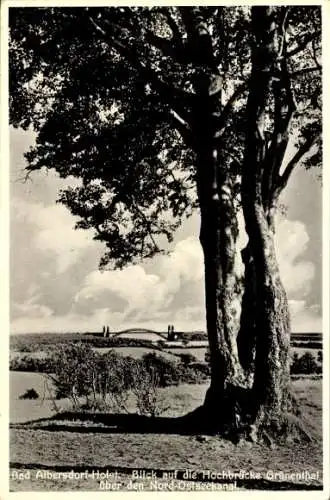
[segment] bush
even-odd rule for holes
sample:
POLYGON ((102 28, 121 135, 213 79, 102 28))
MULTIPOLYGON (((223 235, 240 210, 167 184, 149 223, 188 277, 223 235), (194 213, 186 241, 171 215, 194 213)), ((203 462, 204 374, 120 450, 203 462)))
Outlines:
POLYGON ((169 408, 169 407, 165 405, 165 400, 159 389, 159 379, 155 370, 149 368, 149 371, 143 361, 139 360, 135 364, 133 368, 134 376, 134 383, 132 387, 132 391, 136 399, 137 409, 140 415, 147 415, 153 417, 157 417, 169 408))
POLYGON ((297 353, 294 353, 293 360, 291 366, 291 374, 317 374, 322 372, 322 368, 320 364, 316 360, 312 353, 307 350, 303 355, 299 357, 297 353))
POLYGON ((150 374, 154 372, 158 379, 158 384, 160 387, 164 387, 172 385, 177 385, 181 383, 197 383, 204 382, 210 375, 210 368, 207 364, 197 361, 196 358, 189 353, 185 353, 179 357, 185 356, 185 362, 175 363, 155 353, 148 353, 143 356, 142 360, 146 369, 150 374), (186 362, 191 360, 190 365, 186 362))
POLYGON ((128 399, 132 394, 135 398, 137 408, 140 414, 157 416, 166 409, 159 388, 171 385, 177 385, 181 382, 190 383, 197 383, 205 380, 209 375, 209 367, 203 363, 192 363, 188 366, 187 364, 173 362, 156 353, 148 353, 138 360, 129 357, 125 357, 112 350, 104 354, 94 352, 89 345, 74 343, 63 345, 58 344, 53 351, 50 359, 53 373, 48 375, 55 387, 56 399, 63 398, 69 398, 74 408, 94 411, 105 410, 128 412, 128 399))
POLYGON ((39 395, 37 391, 33 388, 32 388, 30 389, 29 389, 23 394, 19 396, 19 399, 39 399, 39 395))
POLYGON ((52 374, 50 377, 54 384, 56 389, 56 399, 68 397, 72 402, 74 406, 79 406, 79 397, 84 396, 88 402, 88 397, 95 388, 96 378, 96 364, 95 359, 97 355, 93 351, 90 346, 84 345, 80 343, 69 343, 65 344, 59 344, 54 348, 51 356, 52 374))
POLYGON ((16 356, 10 360, 9 369, 13 371, 24 371, 46 373, 52 373, 53 369, 52 359, 48 357, 42 358, 38 358, 33 356, 26 355, 22 356, 16 356))
POLYGON ((203 379, 207 378, 211 376, 211 369, 209 364, 201 362, 195 362, 189 367, 193 370, 199 374, 199 376, 203 378, 203 379))
POLYGON ((103 355, 99 355, 96 359, 96 371, 97 375, 96 380, 97 382, 93 396, 95 400, 95 393, 101 395, 103 403, 113 410, 118 411, 123 411, 127 412, 127 400, 129 396, 129 391, 132 387, 134 383, 134 369, 136 362, 133 358, 121 356, 114 351, 110 351, 103 355))
POLYGON ((181 361, 184 365, 188 365, 192 363, 194 363, 198 361, 196 357, 190 353, 181 353, 183 354, 179 354, 181 361))
POLYGON ((171 385, 177 385, 181 382, 184 375, 184 367, 180 364, 169 360, 164 357, 153 352, 142 355, 142 362, 144 367, 149 374, 153 374, 157 377, 159 387, 165 387, 171 385))

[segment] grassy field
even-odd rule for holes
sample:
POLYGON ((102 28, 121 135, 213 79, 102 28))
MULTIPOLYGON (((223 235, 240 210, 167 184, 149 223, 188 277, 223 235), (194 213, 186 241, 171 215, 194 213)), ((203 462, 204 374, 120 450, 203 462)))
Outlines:
MULTIPOLYGON (((51 395, 49 393, 49 389, 52 394, 52 385, 50 381, 47 381, 48 389, 45 385, 46 378, 45 375, 39 373, 25 372, 20 372, 10 371, 10 422, 23 422, 36 419, 49 417, 55 413, 53 406, 51 395), (20 400, 19 397, 33 387, 39 395, 41 399, 31 400, 20 400)), ((58 406, 68 406, 68 400, 58 400, 58 406)))
POLYGON ((93 348, 94 351, 104 354, 110 350, 113 350, 119 354, 126 356, 130 356, 136 359, 141 359, 144 354, 151 353, 155 353, 164 357, 165 358, 175 362, 180 360, 178 356, 174 353, 143 347, 114 347, 112 348, 93 348))
MULTIPOLYGON (((220 489, 227 484, 239 489, 254 488, 270 489, 274 488, 299 489, 305 482, 294 476, 290 477, 290 481, 273 473, 281 471, 288 474, 306 471, 316 474, 309 484, 316 488, 321 486, 322 455, 321 446, 322 435, 321 380, 304 380, 292 381, 292 387, 302 406, 303 413, 310 421, 316 441, 307 445, 294 443, 290 445, 269 447, 247 443, 238 446, 217 437, 195 436, 163 433, 159 434, 138 432, 133 429, 124 431, 84 422, 75 421, 61 422, 57 420, 31 424, 27 427, 13 426, 10 431, 10 485, 11 491, 29 491, 88 490, 99 491, 106 488, 126 491, 135 488, 139 490, 178 491, 201 490, 209 488, 220 489), (209 471, 220 473, 226 471, 238 472, 244 470, 250 473, 250 478, 238 478, 237 482, 229 481, 207 482, 209 471), (137 469, 154 471, 155 479, 137 478, 137 469), (75 477, 55 476, 55 472, 71 471, 75 477), (186 468, 190 475, 190 482, 184 474, 186 468), (109 475, 102 478, 98 472, 109 475), (259 473, 259 479, 254 478, 259 473)), ((36 374, 22 376, 22 373, 11 373, 11 419, 13 423, 50 416, 53 412, 47 409, 47 400, 41 407, 39 401, 18 401, 18 395, 25 388, 42 387, 42 378, 36 374)), ((161 389, 164 402, 169 407, 163 416, 170 417, 180 416, 193 409, 203 402, 208 385, 183 385, 161 389)))
POLYGON ((180 355, 181 354, 190 354, 194 356, 198 361, 203 362, 205 361, 205 356, 207 349, 204 347, 194 348, 185 347, 181 348, 172 348, 168 349, 168 352, 174 354, 180 355))
MULTIPOLYGON (((38 373, 22 372, 10 372, 10 421, 13 423, 20 423, 43 418, 50 417, 56 413, 52 400, 52 383, 43 375, 38 373), (41 397, 37 400, 22 400, 18 397, 30 388, 34 388, 41 397), (48 388, 45 393, 45 398, 43 399, 45 388, 45 380, 47 380, 48 388)), ((171 407, 163 414, 170 416, 178 416, 184 413, 191 410, 200 404, 204 397, 206 389, 205 384, 196 385, 188 384, 183 384, 176 387, 175 386, 159 389, 161 399, 164 407, 171 407)), ((70 404, 67 398, 56 400, 56 406, 62 410, 69 409, 70 404)), ((128 404, 130 411, 135 411, 134 401, 130 400, 128 404)))
MULTIPOLYGON (((91 348, 95 351, 103 354, 113 349, 116 352, 125 356, 130 356, 137 359, 141 358, 144 354, 152 352, 162 356, 171 361, 180 361, 179 354, 192 354, 200 363, 205 361, 206 348, 202 347, 198 348, 177 348, 165 349, 163 350, 144 347, 136 347, 132 346, 130 347, 99 347, 91 348)), ((47 352, 42 350, 30 352, 23 352, 12 350, 10 353, 10 359, 19 358, 26 356, 30 356, 36 358, 43 358, 47 357, 47 352)), ((296 353, 300 356, 308 351, 316 358, 320 349, 309 349, 302 347, 291 347, 291 356, 296 353)))

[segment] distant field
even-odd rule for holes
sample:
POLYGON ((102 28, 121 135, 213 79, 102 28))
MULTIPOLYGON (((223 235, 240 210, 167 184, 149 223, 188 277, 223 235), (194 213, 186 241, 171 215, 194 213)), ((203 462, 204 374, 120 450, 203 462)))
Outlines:
POLYGON ((102 354, 103 354, 112 350, 124 356, 130 356, 136 359, 140 359, 144 354, 151 353, 155 353, 162 356, 167 359, 171 361, 180 361, 179 357, 175 355, 175 353, 168 352, 157 350, 151 348, 139 347, 113 347, 109 348, 105 347, 106 348, 93 348, 93 350, 102 354))
POLYGON ((321 332, 307 332, 309 333, 303 332, 292 332, 291 335, 291 340, 294 341, 301 341, 299 340, 306 341, 322 341, 323 336, 321 332))
POLYGON ((167 352, 179 355, 182 354, 190 354, 194 356, 198 361, 204 362, 205 360, 205 355, 207 350, 208 349, 204 347, 194 348, 185 347, 181 348, 177 348, 173 348, 167 349, 167 352))
MULTIPOLYGON (((191 354, 200 362, 204 362, 207 348, 203 347, 195 348, 184 347, 180 348, 173 348, 155 349, 151 347, 137 347, 132 346, 128 347, 93 347, 92 349, 97 352, 103 354, 112 350, 124 356, 130 356, 136 359, 140 359, 145 354, 152 352, 162 356, 170 361, 179 362, 181 354, 191 354)), ((22 352, 15 350, 10 350, 10 359, 17 358, 31 357, 40 359, 47 357, 46 345, 44 350, 40 350, 28 352, 22 352)), ((296 347, 291 345, 291 356, 296 353, 300 356, 305 352, 309 352, 316 358, 321 348, 309 348, 306 346, 296 347)))
MULTIPOLYGON (((95 332, 69 332, 67 333, 37 333, 16 334, 10 336, 10 349, 19 351, 21 346, 25 346, 28 348, 33 345, 46 345, 67 342, 74 342, 81 341, 91 343, 94 341, 98 341, 104 343, 101 347, 111 346, 112 338, 104 338, 95 332)), ((302 333, 293 332, 291 335, 291 342, 322 342, 322 333, 318 332, 302 333)), ((182 332, 182 336, 187 339, 189 339, 189 335, 193 335, 188 332, 182 332)), ((148 332, 142 338, 146 341, 151 338, 148 332)), ((166 338, 166 335, 163 331, 161 334, 166 338)))

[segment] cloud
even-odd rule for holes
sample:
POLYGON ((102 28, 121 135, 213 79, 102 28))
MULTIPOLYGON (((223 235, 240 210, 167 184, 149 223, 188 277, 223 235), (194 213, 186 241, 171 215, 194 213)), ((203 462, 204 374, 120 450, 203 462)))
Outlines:
MULTIPOLYGON (((91 231, 74 230, 75 219, 63 205, 47 204, 29 200, 28 195, 12 196, 11 205, 13 235, 12 268, 12 331, 39 331, 84 330, 101 328, 101 324, 108 324, 117 329, 133 326, 142 326, 161 329, 174 322, 177 328, 201 329, 205 327, 204 275, 202 249, 196 236, 188 235, 176 243, 171 255, 158 257, 151 266, 147 264, 131 265, 122 270, 100 272, 97 268, 103 246, 93 240, 91 231)), ((279 219, 276 238, 277 254, 282 278, 291 301, 294 330, 315 329, 320 323, 320 312, 308 306, 306 301, 315 272, 314 263, 304 258, 309 242, 308 232, 302 221, 279 219)), ((243 222, 240 218, 240 230, 239 250, 247 244, 243 222)), ((237 271, 244 272, 238 251, 236 266, 237 271)))
MULTIPOLYGON (((124 301, 126 305, 121 320, 125 323, 129 321, 138 324, 142 321, 146 322, 174 321, 181 325, 199 328, 205 327, 204 284, 203 254, 197 238, 191 236, 178 242, 171 255, 160 258, 156 267, 152 273, 148 273, 142 265, 130 266, 123 270, 106 272, 94 271, 86 277, 83 288, 79 291, 75 298, 76 306, 83 301, 86 309, 90 306, 103 307, 109 307, 108 292, 124 301)), ((312 319, 310 310, 307 313, 304 298, 308 292, 311 281, 314 275, 314 266, 312 262, 303 260, 303 254, 308 244, 308 235, 304 224, 299 221, 288 221, 283 219, 279 221, 276 238, 277 254, 282 278, 290 298, 294 300, 300 298, 302 307, 294 312, 294 323, 298 329, 302 327, 302 321, 298 318, 309 317, 308 324, 319 323, 319 313, 314 312, 312 319)), ((240 241, 240 249, 244 246, 247 238, 243 235, 240 241)))
POLYGON ((30 203, 13 196, 11 203, 11 210, 16 220, 20 220, 33 225, 34 232, 33 241, 35 249, 44 252, 51 252, 56 260, 57 272, 62 273, 68 269, 77 259, 82 251, 94 244, 92 237, 93 235, 92 231, 80 230, 74 230, 74 225, 76 220, 64 206, 59 204, 57 205, 45 206, 40 203, 30 203))
POLYGON ((117 270, 113 271, 94 271, 87 275, 84 281, 83 288, 78 292, 74 298, 74 303, 79 304, 82 300, 86 302, 91 299, 96 302, 99 307, 107 306, 107 292, 110 292, 124 301, 127 305, 127 311, 134 310, 139 310, 158 303, 163 293, 159 277, 155 275, 146 273, 142 266, 136 265, 127 267, 121 271, 117 270))
POLYGON ((309 291, 315 271, 315 265, 310 261, 303 260, 303 255, 308 246, 309 238, 305 225, 299 221, 291 221, 282 219, 279 223, 276 238, 277 255, 279 263, 282 281, 289 296, 295 296, 305 297, 309 291))
POLYGON ((202 279, 203 275, 202 254, 198 241, 190 237, 177 243, 172 254, 160 259, 157 274, 149 273, 140 265, 131 265, 120 271, 94 271, 85 277, 83 288, 76 295, 74 299, 75 308, 84 303, 87 308, 92 305, 98 307, 109 307, 109 291, 112 297, 117 297, 126 303, 125 318, 138 322, 143 318, 156 320, 165 315, 163 311, 169 310, 174 297, 187 282, 191 286, 203 287, 202 279))
POLYGON ((39 304, 27 303, 23 303, 25 304, 13 304, 13 308, 17 310, 18 314, 19 312, 21 317, 22 315, 26 318, 39 319, 43 319, 48 318, 53 315, 53 311, 49 308, 45 306, 43 306, 39 304))
POLYGON ((291 317, 292 330, 299 332, 322 332, 322 320, 321 309, 320 305, 316 304, 308 307, 305 300, 290 300, 289 302, 291 317))
POLYGON ((195 282, 199 282, 204 277, 202 248, 197 238, 191 236, 178 242, 175 247, 173 253, 168 256, 163 257, 160 264, 160 274, 166 277, 167 281, 171 281, 179 279, 195 282))

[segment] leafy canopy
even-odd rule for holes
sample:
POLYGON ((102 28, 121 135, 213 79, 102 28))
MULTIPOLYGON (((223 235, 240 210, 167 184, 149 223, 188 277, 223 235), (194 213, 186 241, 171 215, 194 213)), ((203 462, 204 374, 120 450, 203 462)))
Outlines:
MULTIPOLYGON (((253 39, 250 26, 250 8, 244 7, 165 7, 53 8, 10 8, 10 122, 14 127, 33 128, 37 134, 36 144, 26 155, 29 171, 54 168, 63 179, 72 176, 80 180, 80 185, 60 191, 59 199, 80 219, 76 227, 95 230, 95 239, 106 242, 106 251, 101 262, 101 267, 113 263, 119 267, 143 257, 150 257, 161 251, 160 243, 164 236, 171 242, 175 230, 198 205, 196 189, 196 126, 193 113, 199 101, 194 84, 197 75, 203 73, 214 76, 214 84, 209 93, 214 106, 215 147, 219 148, 220 165, 229 171, 236 183, 239 176, 243 156, 245 109, 251 67, 250 50, 253 39), (211 43, 212 59, 208 62, 201 57, 201 41, 211 43)), ((320 51, 320 7, 292 7, 287 8, 285 31, 287 65, 291 88, 295 98, 295 113, 290 125, 290 132, 295 138, 298 153, 316 146, 305 161, 307 167, 320 163, 321 104, 320 51)), ((275 126, 275 103, 270 100, 266 118, 270 135, 275 126)), ((277 25, 283 17, 283 7, 277 7, 277 25)))

